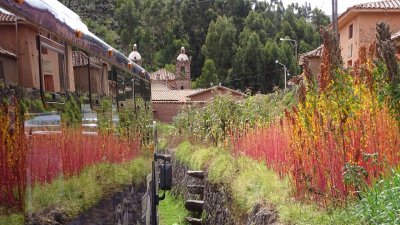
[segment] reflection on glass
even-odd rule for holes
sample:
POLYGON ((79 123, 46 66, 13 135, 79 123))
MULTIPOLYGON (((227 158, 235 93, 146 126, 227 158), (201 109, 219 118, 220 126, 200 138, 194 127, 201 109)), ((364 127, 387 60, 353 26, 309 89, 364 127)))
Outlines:
POLYGON ((90 104, 82 104, 82 134, 87 135, 97 135, 98 133, 98 125, 97 112, 93 111, 90 106, 90 104))

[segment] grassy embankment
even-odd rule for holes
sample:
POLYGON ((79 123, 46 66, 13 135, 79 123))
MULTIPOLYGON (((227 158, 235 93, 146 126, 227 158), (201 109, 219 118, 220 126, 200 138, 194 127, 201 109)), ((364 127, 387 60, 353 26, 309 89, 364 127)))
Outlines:
POLYGON ((185 219, 188 215, 188 211, 185 209, 183 199, 177 197, 170 194, 166 194, 166 196, 165 200, 161 201, 158 209, 159 215, 160 225, 181 225, 186 224, 185 219))
POLYGON ((208 180, 213 183, 224 185, 232 195, 234 201, 231 209, 240 214, 244 214, 250 211, 257 203, 270 204, 277 209, 280 221, 289 224, 359 224, 359 221, 354 214, 345 209, 340 208, 330 209, 323 209, 312 203, 308 204, 297 201, 291 197, 291 188, 289 178, 280 179, 274 171, 267 169, 264 163, 256 161, 246 157, 233 157, 230 153, 223 149, 214 147, 194 146, 188 142, 184 142, 176 148, 176 156, 179 161, 193 169, 208 169, 208 180))
POLYGON ((258 203, 270 204, 277 209, 280 221, 287 224, 400 224, 400 170, 395 170, 387 177, 377 182, 370 188, 366 188, 361 194, 361 200, 349 200, 347 207, 332 207, 324 208, 312 203, 306 203, 295 200, 291 197, 292 189, 289 177, 280 179, 274 171, 268 169, 263 162, 259 162, 243 156, 239 157, 234 157, 226 150, 219 148, 193 145, 187 141, 180 144, 176 149, 176 156, 179 161, 193 169, 208 169, 208 180, 213 183, 224 185, 230 192, 234 201, 232 205, 233 209, 240 214, 244 214, 252 209, 252 207, 258 203))
MULTIPOLYGON (((149 160, 143 157, 139 157, 129 162, 118 164, 102 163, 87 168, 78 176, 74 176, 66 180, 61 177, 48 184, 35 186, 32 190, 28 190, 27 193, 29 196, 26 203, 26 212, 38 212, 49 208, 60 207, 63 212, 66 212, 69 217, 72 218, 84 211, 97 202, 104 196, 114 191, 124 184, 137 183, 141 182, 149 171, 151 164, 149 160)), ((24 219, 22 214, 13 214, 8 216, 0 216, 0 224, 15 225, 24 224, 24 219)))

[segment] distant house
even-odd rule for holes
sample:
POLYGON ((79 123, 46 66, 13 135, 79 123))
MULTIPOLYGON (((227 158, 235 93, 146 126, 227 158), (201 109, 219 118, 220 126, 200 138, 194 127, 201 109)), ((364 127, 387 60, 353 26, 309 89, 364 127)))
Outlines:
POLYGON ((70 91, 75 89, 72 64, 72 51, 70 45, 61 41, 55 36, 42 30, 21 18, 10 13, 0 10, 0 47, 3 52, 2 56, 3 72, 8 68, 7 74, 4 75, 6 82, 17 83, 26 88, 40 88, 39 69, 39 54, 36 37, 39 33, 47 42, 47 45, 63 51, 63 56, 49 48, 41 47, 42 57, 42 67, 44 86, 45 91, 58 92, 68 87, 70 91), (11 61, 5 59, 6 57, 10 58, 14 58, 16 65, 15 70, 9 69, 11 61))
POLYGON ((376 24, 381 21, 385 21, 389 25, 392 32, 396 32, 400 30, 400 0, 384 0, 374 2, 355 5, 347 9, 338 19, 338 24, 340 43, 343 52, 341 52, 345 67, 351 67, 358 59, 358 51, 361 46, 372 43, 376 36, 376 24))
POLYGON ((300 53, 299 60, 299 65, 303 67, 306 60, 308 61, 308 65, 312 73, 316 75, 320 73, 320 65, 322 61, 322 55, 324 46, 322 45, 317 48, 311 51, 301 54, 300 53))
MULTIPOLYGON (((99 59, 92 57, 90 59, 90 64, 91 88, 92 92, 101 95, 109 95, 110 89, 110 85, 108 79, 108 69, 107 64, 104 63, 99 59)), ((76 89, 85 92, 89 91, 88 66, 88 58, 86 54, 81 51, 73 51, 73 64, 75 87, 76 89)))
MULTIPOLYGON (((376 24, 381 21, 385 21, 390 27, 392 34, 400 30, 400 0, 385 0, 374 2, 359 4, 353 6, 349 8, 342 14, 338 17, 338 26, 341 51, 344 67, 352 67, 358 59, 358 52, 361 46, 365 46, 372 43, 375 39, 376 35, 376 24)), ((311 70, 316 76, 319 72, 319 63, 320 65, 323 49, 323 45, 314 50, 300 55, 299 60, 300 65, 304 64, 304 59, 308 58, 311 70)))
POLYGON ((238 100, 244 99, 246 95, 240 92, 226 87, 220 86, 216 86, 206 89, 177 90, 152 90, 152 95, 153 113, 154 119, 164 122, 172 122, 174 117, 176 116, 183 107, 189 105, 195 107, 202 107, 208 102, 212 101, 217 96, 225 95, 229 95, 238 100))
POLYGON ((206 89, 191 89, 190 59, 186 54, 183 46, 180 53, 176 59, 176 73, 172 73, 164 68, 158 70, 150 74, 152 98, 153 118, 162 122, 172 122, 174 118, 184 106, 202 107, 208 102, 213 101, 214 97, 220 95, 230 95, 239 100, 245 98, 245 94, 223 86, 216 86, 206 89))

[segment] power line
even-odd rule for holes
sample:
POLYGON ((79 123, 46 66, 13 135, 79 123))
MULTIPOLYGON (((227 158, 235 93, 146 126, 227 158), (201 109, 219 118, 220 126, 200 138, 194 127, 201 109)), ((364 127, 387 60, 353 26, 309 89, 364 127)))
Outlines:
POLYGON ((283 69, 278 69, 270 71, 263 73, 254 75, 246 77, 244 77, 228 81, 221 82, 224 83, 235 81, 244 80, 249 78, 256 77, 268 74, 273 73, 277 71, 281 71, 283 69))

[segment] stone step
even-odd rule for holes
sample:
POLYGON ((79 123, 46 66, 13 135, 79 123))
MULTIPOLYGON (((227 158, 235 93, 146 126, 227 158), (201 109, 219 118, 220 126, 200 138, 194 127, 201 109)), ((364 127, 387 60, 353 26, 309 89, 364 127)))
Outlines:
POLYGON ((204 179, 205 175, 204 171, 187 171, 187 174, 192 177, 194 178, 203 179, 204 179))
POLYGON ((204 201, 200 200, 187 200, 185 203, 185 208, 190 211, 193 212, 202 212, 204 203, 204 201))
POLYGON ((201 225, 202 223, 202 219, 195 218, 189 217, 187 217, 186 220, 192 225, 201 225))
POLYGON ((204 190, 204 185, 187 185, 187 189, 190 194, 203 194, 204 190))

